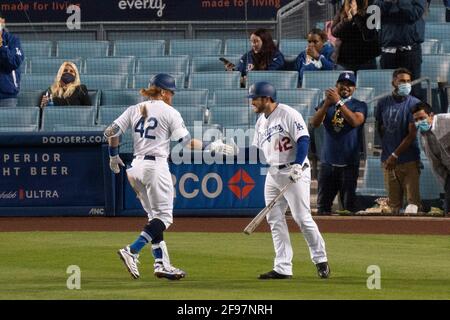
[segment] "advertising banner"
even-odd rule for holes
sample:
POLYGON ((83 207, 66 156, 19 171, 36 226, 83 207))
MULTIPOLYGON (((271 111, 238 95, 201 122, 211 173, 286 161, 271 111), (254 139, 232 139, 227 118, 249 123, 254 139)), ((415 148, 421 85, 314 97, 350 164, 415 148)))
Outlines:
POLYGON ((58 0, 32 0, 10 1, 0 1, 0 11, 5 15, 7 22, 66 22, 74 11, 70 6, 75 5, 80 8, 81 22, 100 21, 182 21, 205 20, 255 20, 274 20, 278 9, 292 0, 193 0, 189 1, 183 0, 103 0, 99 1, 87 0, 66 1, 58 0), (247 11, 245 5, 247 1, 247 11))

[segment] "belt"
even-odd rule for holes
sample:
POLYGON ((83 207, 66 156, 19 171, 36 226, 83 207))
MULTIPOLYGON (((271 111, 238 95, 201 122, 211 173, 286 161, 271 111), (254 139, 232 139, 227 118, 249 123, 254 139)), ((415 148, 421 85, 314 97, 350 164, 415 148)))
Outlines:
MULTIPOLYGON (((144 155, 144 160, 156 160, 155 156, 147 155, 145 157, 144 155)), ((137 156, 133 156, 133 159, 137 158, 135 157, 137 156)))
POLYGON ((294 162, 292 162, 290 163, 277 166, 274 166, 280 170, 287 168, 296 163, 294 162))

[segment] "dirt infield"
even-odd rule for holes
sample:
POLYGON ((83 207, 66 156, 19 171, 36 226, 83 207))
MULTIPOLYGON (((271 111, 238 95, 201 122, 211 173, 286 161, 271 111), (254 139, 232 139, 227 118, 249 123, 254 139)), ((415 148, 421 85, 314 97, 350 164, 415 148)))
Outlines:
MULTIPOLYGON (((450 235, 450 218, 402 217, 351 217, 327 216, 314 218, 322 232, 337 233, 360 233, 383 234, 419 234, 450 235)), ((22 217, 12 218, 0 217, 0 232, 51 231, 140 231, 147 220, 143 217, 44 217, 22 217)), ((191 218, 179 217, 174 219, 174 224, 168 229, 172 232, 242 232, 245 226, 250 222, 252 218, 191 218)), ((288 217, 288 224, 291 231, 299 230, 294 221, 288 217)), ((264 222, 256 231, 261 232, 269 232, 268 224, 264 222)))

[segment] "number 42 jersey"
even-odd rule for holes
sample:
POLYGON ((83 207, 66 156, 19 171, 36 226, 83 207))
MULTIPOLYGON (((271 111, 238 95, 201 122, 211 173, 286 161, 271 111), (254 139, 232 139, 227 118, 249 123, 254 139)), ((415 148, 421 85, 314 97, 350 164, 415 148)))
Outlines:
POLYGON ((134 156, 140 156, 151 155, 151 156, 167 158, 170 153, 170 140, 177 141, 184 137, 189 133, 179 112, 171 106, 160 100, 151 100, 128 107, 123 114, 113 122, 118 125, 123 133, 130 127, 132 131, 134 150, 134 156), (146 108, 147 117, 144 119, 141 112, 141 108, 146 108))
MULTIPOLYGON (((264 113, 260 115, 255 126, 255 133, 253 141, 253 145, 262 150, 264 154, 267 163, 272 166, 277 166, 291 163, 295 161, 297 149, 297 141, 300 137, 309 135, 305 122, 301 114, 290 106, 283 104, 278 104, 277 106, 267 118, 264 113)), ((305 163, 309 160, 306 158, 305 163)))

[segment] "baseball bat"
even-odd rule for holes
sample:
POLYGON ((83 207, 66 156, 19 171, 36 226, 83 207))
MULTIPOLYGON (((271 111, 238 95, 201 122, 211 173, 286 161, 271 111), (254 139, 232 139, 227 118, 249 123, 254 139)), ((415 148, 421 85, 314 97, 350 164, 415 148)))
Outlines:
MULTIPOLYGON (((277 201, 282 197, 289 187, 294 181, 290 180, 280 191, 280 192, 266 207, 261 210, 249 224, 245 227, 244 232, 245 234, 250 235, 260 224, 263 221, 266 216, 274 206, 277 201)), ((302 168, 302 171, 305 171, 309 166, 309 165, 305 163, 302 168)))

